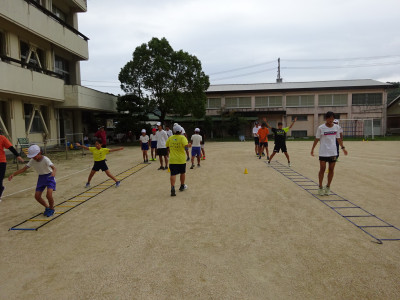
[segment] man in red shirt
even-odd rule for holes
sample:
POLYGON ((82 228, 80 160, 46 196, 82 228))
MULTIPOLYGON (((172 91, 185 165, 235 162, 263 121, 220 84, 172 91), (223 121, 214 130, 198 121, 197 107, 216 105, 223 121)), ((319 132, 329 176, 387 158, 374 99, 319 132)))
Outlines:
POLYGON ((268 141, 268 137, 269 131, 267 127, 265 122, 263 122, 260 129, 258 130, 257 135, 259 138, 259 152, 258 150, 259 156, 259 158, 260 160, 265 147, 267 155, 267 160, 269 160, 268 141))
POLYGON ((106 148, 107 146, 106 136, 106 132, 104 128, 104 126, 100 127, 98 131, 95 133, 95 137, 98 137, 96 138, 101 139, 102 143, 102 148, 106 148))

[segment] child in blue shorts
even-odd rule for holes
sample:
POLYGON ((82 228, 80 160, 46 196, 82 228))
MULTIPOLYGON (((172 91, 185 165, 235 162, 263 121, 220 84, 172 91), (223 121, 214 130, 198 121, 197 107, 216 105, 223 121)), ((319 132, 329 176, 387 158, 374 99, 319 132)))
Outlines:
POLYGON ((35 194, 35 198, 39 203, 45 207, 44 215, 48 217, 52 216, 55 212, 54 207, 54 201, 52 193, 56 190, 56 180, 55 182, 56 169, 54 165, 48 157, 42 155, 41 152, 40 147, 36 145, 33 145, 28 148, 28 152, 27 156, 30 160, 26 166, 10 175, 8 179, 11 181, 13 177, 20 174, 24 172, 29 168, 32 167, 36 170, 39 175, 36 188, 35 194), (48 203, 42 198, 42 192, 47 188, 46 196, 48 203))
POLYGON ((141 149, 143 153, 143 157, 144 163, 148 163, 148 153, 147 153, 149 149, 149 142, 150 138, 149 137, 146 133, 146 130, 144 129, 141 130, 141 135, 139 139, 140 141, 141 149))

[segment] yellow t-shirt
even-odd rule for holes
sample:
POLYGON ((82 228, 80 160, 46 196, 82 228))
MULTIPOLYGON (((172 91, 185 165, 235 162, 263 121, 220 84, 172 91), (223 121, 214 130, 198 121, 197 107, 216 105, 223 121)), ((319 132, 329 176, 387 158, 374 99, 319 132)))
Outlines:
POLYGON ((110 149, 106 148, 102 148, 98 149, 95 147, 89 147, 89 152, 90 150, 93 154, 94 161, 101 161, 105 159, 107 154, 110 152, 110 149))
POLYGON ((170 137, 169 137, 166 143, 166 147, 169 147, 170 151, 169 163, 172 164, 185 164, 186 162, 186 157, 185 146, 189 143, 184 135, 174 135, 170 137))

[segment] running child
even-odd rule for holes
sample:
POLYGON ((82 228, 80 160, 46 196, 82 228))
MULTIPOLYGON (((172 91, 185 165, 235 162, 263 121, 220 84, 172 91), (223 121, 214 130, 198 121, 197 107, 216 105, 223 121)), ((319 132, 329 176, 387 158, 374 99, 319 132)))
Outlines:
POLYGON ((144 163, 147 163, 148 161, 148 153, 147 153, 149 149, 149 142, 150 138, 149 137, 146 133, 146 130, 144 129, 141 130, 141 135, 139 139, 140 141, 141 149, 143 153, 143 157, 144 163))
POLYGON ((53 193, 56 189, 56 182, 55 178, 56 174, 56 169, 54 165, 49 158, 41 154, 40 146, 36 145, 33 145, 28 148, 28 152, 27 156, 31 160, 23 168, 15 172, 9 176, 8 180, 11 181, 13 177, 25 172, 28 168, 33 167, 39 175, 35 192, 35 198, 39 203, 45 207, 44 215, 48 217, 52 216, 55 212, 54 205, 53 193), (46 196, 48 203, 42 198, 42 193, 47 187, 47 191, 46 196))
POLYGON ((101 140, 97 140, 95 143, 95 147, 87 147, 78 143, 76 143, 76 147, 81 147, 93 153, 94 163, 93 167, 89 175, 88 180, 85 186, 87 188, 91 187, 90 186, 90 182, 94 175, 97 171, 101 170, 106 173, 106 175, 112 179, 116 182, 116 187, 120 187, 120 181, 119 181, 113 176, 109 170, 105 160, 106 156, 107 153, 123 150, 123 148, 111 149, 106 148, 102 148, 101 140))
POLYGON ((325 195, 329 195, 331 183, 334 175, 334 171, 336 160, 337 153, 336 144, 337 140, 346 156, 348 154, 343 145, 343 142, 340 138, 340 131, 339 126, 333 123, 334 119, 334 112, 328 111, 325 116, 326 122, 318 127, 313 145, 311 151, 311 155, 314 156, 314 149, 320 140, 319 156, 320 168, 318 176, 319 178, 319 187, 318 194, 321 196, 325 195), (323 188, 323 180, 327 161, 329 165, 328 181, 325 188, 323 188))
POLYGON ((269 160, 268 140, 268 137, 269 131, 265 122, 263 122, 260 129, 258 130, 257 134, 259 138, 259 152, 258 150, 259 155, 259 159, 261 159, 265 147, 267 155, 267 160, 269 160))
POLYGON ((193 169, 195 165, 194 164, 194 159, 197 155, 197 166, 200 167, 201 148, 201 146, 202 136, 198 133, 200 133, 200 129, 198 128, 195 129, 195 134, 191 135, 192 147, 191 155, 192 155, 191 159, 192 165, 190 169, 193 169))
POLYGON ((290 168, 290 160, 286 145, 286 134, 292 127, 297 120, 297 116, 293 121, 291 125, 288 127, 282 128, 283 126, 282 122, 278 122, 278 130, 277 128, 273 128, 269 126, 265 119, 264 121, 266 122, 268 128, 271 128, 271 130, 274 134, 274 148, 273 152, 268 161, 268 165, 277 152, 278 154, 280 150, 284 153, 288 161, 288 165, 290 168))
POLYGON ((150 160, 155 161, 156 161, 156 157, 157 153, 156 154, 157 148, 157 138, 156 133, 157 129, 153 127, 152 132, 150 135, 151 154, 152 159, 150 160))

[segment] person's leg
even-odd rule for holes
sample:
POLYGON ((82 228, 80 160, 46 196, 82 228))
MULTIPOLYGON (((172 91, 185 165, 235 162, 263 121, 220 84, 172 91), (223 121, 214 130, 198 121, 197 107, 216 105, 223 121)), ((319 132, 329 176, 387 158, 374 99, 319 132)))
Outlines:
POLYGON ((89 184, 91 180, 96 172, 95 170, 91 170, 91 171, 88 178, 88 182, 89 184))
POLYGON ((180 176, 180 181, 182 187, 185 183, 185 176, 186 174, 185 173, 181 173, 180 176))
POLYGON ((202 154, 204 160, 205 157, 205 151, 204 147, 201 147, 201 150, 202 154))
MULTIPOLYGON (((284 152, 284 154, 286 157, 288 161, 289 163, 290 161, 290 160, 288 152, 284 152)), ((272 155, 273 156, 275 153, 272 154, 272 155)))
MULTIPOLYGON (((34 196, 36 201, 38 202, 46 208, 49 208, 49 206, 46 202, 42 197, 42 192, 44 191, 36 191, 34 196)), ((54 206, 54 203, 53 204, 54 206)))
POLYGON ((268 146, 268 142, 265 147, 266 151, 267 159, 269 159, 269 153, 268 146))
POLYGON ((171 188, 174 188, 176 180, 176 175, 171 175, 170 178, 171 188))
POLYGON ((165 167, 167 170, 169 162, 168 158, 168 154, 167 153, 164 157, 165 163, 165 167))
POLYGON ((116 182, 118 182, 118 180, 113 176, 109 170, 106 170, 105 172, 107 176, 114 180, 116 182))
POLYGON ((336 159, 340 158, 339 157, 339 143, 337 139, 336 140, 336 144, 337 154, 336 159))
POLYGON ((6 163, 0 163, 0 199, 4 190, 3 182, 5 174, 6 168, 6 163))
POLYGON ((163 168, 163 159, 162 155, 159 155, 160 165, 160 169, 163 168))
POLYGON ((145 161, 146 160, 145 155, 145 150, 142 150, 143 160, 145 161))
POLYGON ((275 156, 276 152, 273 152, 271 156, 269 158, 269 162, 273 160, 271 159, 275 156))
POLYGON ((197 161, 199 167, 200 165, 200 155, 197 155, 197 161))
POLYGON ((331 183, 334 176, 334 174, 335 162, 329 162, 328 168, 329 166, 328 180, 327 187, 330 188, 331 183))
POLYGON ((190 158, 188 149, 186 146, 185 151, 187 156, 187 160, 191 159, 190 158))
POLYGON ((319 188, 322 188, 322 186, 324 175, 326 168, 326 161, 321 161, 320 159, 319 163, 320 161, 320 168, 318 176, 319 178, 319 188))
POLYGON ((192 166, 194 166, 194 156, 192 151, 191 162, 192 166))
POLYGON ((52 193, 53 195, 53 189, 49 188, 47 188, 46 198, 47 198, 49 204, 49 208, 52 209, 54 209, 54 201, 52 193))

